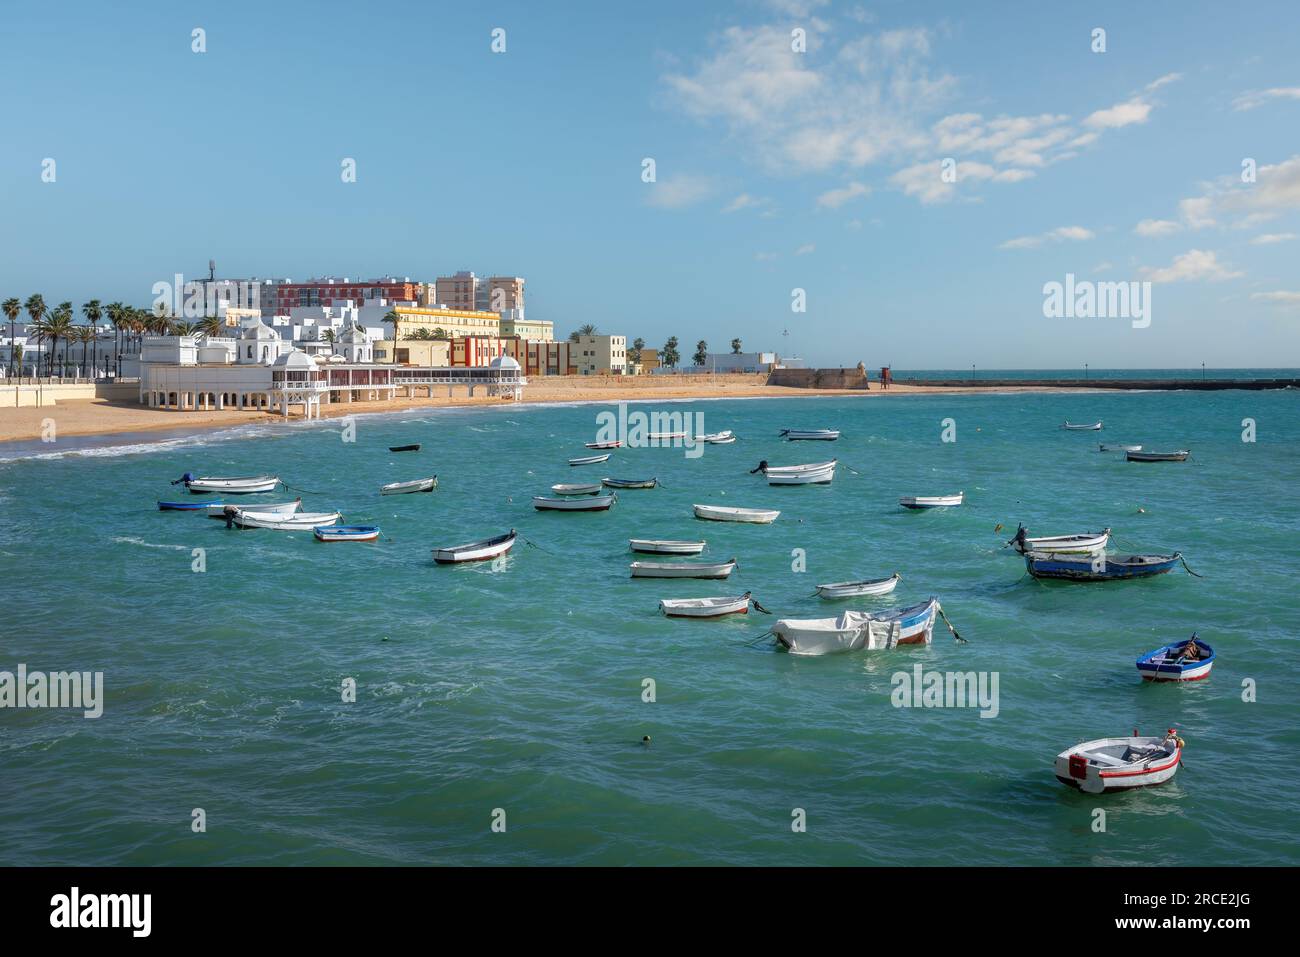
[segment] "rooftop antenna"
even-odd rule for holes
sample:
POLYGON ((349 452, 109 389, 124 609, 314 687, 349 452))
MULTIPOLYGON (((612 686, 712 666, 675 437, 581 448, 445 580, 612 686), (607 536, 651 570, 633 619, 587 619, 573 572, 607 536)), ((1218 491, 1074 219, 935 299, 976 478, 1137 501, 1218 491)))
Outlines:
POLYGON ((209 280, 211 282, 215 280, 215 260, 210 258, 209 263, 209 269, 210 273, 209 280))

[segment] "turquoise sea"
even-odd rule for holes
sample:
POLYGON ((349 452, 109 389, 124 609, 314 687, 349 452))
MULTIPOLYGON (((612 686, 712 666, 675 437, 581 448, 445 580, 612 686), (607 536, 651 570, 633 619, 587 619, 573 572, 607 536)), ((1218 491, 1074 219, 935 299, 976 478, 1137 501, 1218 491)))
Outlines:
POLYGON ((359 416, 352 444, 338 422, 249 427, 195 437, 146 436, 124 446, 81 440, 0 448, 0 669, 103 671, 105 713, 0 709, 0 864, 488 864, 1295 865, 1300 682, 1300 392, 1062 394, 886 396, 636 404, 630 410, 701 412, 705 430, 735 429, 741 440, 688 459, 680 449, 620 449, 606 466, 567 468, 609 405, 520 406, 359 416), (657 599, 748 591, 780 617, 814 617, 939 597, 966 645, 938 625, 932 647, 800 660, 755 640, 773 620, 755 613, 718 622, 671 621, 656 614, 657 599), (302 492, 306 507, 379 523, 388 537, 377 544, 320 544, 304 533, 229 530, 199 514, 156 511, 155 501, 186 496, 167 483, 183 474, 275 473, 302 492), (1120 547, 1182 551, 1195 572, 1119 584, 1035 583, 1003 544, 1021 520, 1038 535, 1112 527, 1120 547), (1168 786, 1089 797, 1057 783, 1052 759, 1080 739, 1130 733, 1177 727, 1187 742, 1185 766, 1168 786), (740 561, 731 582, 630 580, 628 537, 707 537, 710 557, 740 561), (924 669, 998 673, 1000 710, 893 708, 891 674, 924 669), (1134 658, 1195 630, 1219 652, 1212 678, 1190 686, 1142 684, 1134 658), (538 514, 529 500, 553 484, 605 476, 661 478, 664 488, 623 492, 610 513, 538 514), (429 550, 513 528, 526 537, 503 566, 434 567, 429 550), (761 459, 789 465, 836 455, 844 465, 830 487, 771 488, 747 471, 761 459), (816 583, 897 572, 904 578, 894 597, 831 603, 810 596, 816 583), (782 509, 771 527, 696 522, 692 502, 782 509), (1193 450, 1186 464, 1137 465, 1097 451, 1098 440, 1193 450), (898 496, 964 491, 964 507, 920 513, 898 508, 898 496), (379 484, 436 473, 435 493, 379 499, 379 484), (783 427, 843 429, 838 444, 780 442, 783 427), (1060 431, 1062 420, 1106 422, 1102 433, 1060 431), (387 445, 423 442, 419 454, 389 454, 387 445), (340 700, 347 677, 357 681, 356 703, 340 700), (191 831, 193 809, 206 812, 206 833, 191 831), (1254 419, 1258 441, 1242 442, 1245 418, 1254 419), (207 571, 193 572, 194 549, 205 549, 207 571), (806 814, 806 833, 791 830, 795 808, 806 814), (655 702, 642 701, 643 680, 654 679, 655 702), (505 810, 505 832, 493 832, 494 809, 505 810), (958 440, 940 441, 948 417, 958 440))

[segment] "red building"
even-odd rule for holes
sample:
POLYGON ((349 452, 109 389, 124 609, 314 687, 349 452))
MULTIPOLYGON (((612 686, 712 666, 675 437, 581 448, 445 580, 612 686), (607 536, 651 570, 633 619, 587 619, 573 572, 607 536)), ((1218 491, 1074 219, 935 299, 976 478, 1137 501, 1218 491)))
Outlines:
POLYGON ((393 301, 419 301, 421 284, 407 280, 398 280, 390 278, 366 281, 341 279, 319 279, 301 283, 288 283, 275 286, 277 313, 286 314, 292 307, 361 304, 364 300, 381 298, 393 301))

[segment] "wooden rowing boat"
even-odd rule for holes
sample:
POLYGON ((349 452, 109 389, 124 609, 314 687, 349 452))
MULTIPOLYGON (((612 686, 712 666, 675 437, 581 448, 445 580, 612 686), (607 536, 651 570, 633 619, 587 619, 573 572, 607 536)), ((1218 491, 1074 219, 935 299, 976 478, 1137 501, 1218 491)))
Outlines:
POLYGON ((200 501, 177 502, 157 501, 157 506, 160 511, 166 511, 170 510, 179 511, 195 511, 214 508, 220 511, 224 504, 220 502, 212 503, 200 501))
POLYGON ((257 512, 245 509, 239 509, 229 516, 231 523, 243 529, 256 528, 285 531, 311 531, 318 526, 336 524, 342 517, 340 512, 297 513, 287 516, 274 513, 257 512))
POLYGON ((641 480, 607 478, 602 479, 603 485, 608 487, 622 489, 651 489, 656 487, 658 483, 657 478, 653 478, 641 480))
POLYGON ((834 441, 839 439, 841 434, 839 430, 818 429, 814 430, 804 430, 784 429, 778 434, 790 441, 834 441))
POLYGON ((1142 450, 1142 445, 1138 445, 1115 443, 1100 443, 1098 451, 1105 452, 1123 451, 1126 452, 1137 452, 1142 450))
POLYGON ((1128 462, 1179 462, 1186 461, 1190 454, 1190 450, 1181 450, 1172 452, 1154 452, 1130 451, 1125 454, 1128 462))
POLYGON ((1102 421, 1086 424, 1073 424, 1067 421, 1062 424, 1062 429, 1076 431, 1094 431, 1101 430, 1103 426, 1102 421))
POLYGON ((1100 553, 1093 556, 1029 552, 1025 554, 1027 571, 1032 577, 1079 581, 1107 581, 1149 577, 1168 573, 1182 561, 1181 552, 1170 555, 1107 555, 1100 553))
POLYGON ((1106 738, 1084 742, 1061 752, 1055 760, 1055 775, 1062 783, 1091 794, 1163 784, 1174 777, 1181 762, 1182 739, 1178 737, 1176 729, 1170 729, 1164 736, 1138 736, 1106 738))
POLYGON ((372 541, 378 538, 380 534, 379 526, 346 526, 332 525, 330 526, 318 526, 313 529, 314 537, 318 540, 324 542, 356 541, 357 542, 372 541))
POLYGON ((724 562, 706 563, 666 562, 649 562, 635 561, 630 564, 631 578, 682 578, 705 579, 725 579, 737 568, 737 561, 733 558, 724 562))
POLYGON ((624 443, 620 440, 612 440, 610 441, 601 441, 584 443, 586 448, 595 450, 598 449, 619 449, 624 443))
POLYGON ((831 600, 862 596, 877 596, 892 593, 901 579, 900 573, 895 573, 891 576, 883 579, 851 581, 816 585, 817 595, 825 599, 831 600))
POLYGON ((1098 533, 1082 533, 1066 535, 1029 537, 1024 526, 1020 523, 1016 536, 1007 543, 1018 553, 1034 552, 1060 554, 1092 554, 1106 549, 1110 537, 1110 527, 1098 533))
POLYGON ((582 497, 555 497, 535 496, 532 501, 534 508, 538 510, 569 511, 608 511, 617 500, 615 493, 607 495, 590 495, 582 497))
POLYGON ((437 475, 426 478, 408 481, 391 483, 381 486, 380 495, 389 495, 408 494, 430 492, 437 487, 437 475))
POLYGON ((389 447, 389 451, 394 453, 405 452, 418 452, 422 448, 421 444, 417 443, 416 444, 412 444, 389 447))
POLYGON ((698 554, 702 552, 706 545, 706 541, 668 540, 653 540, 629 539, 630 549, 634 552, 653 554, 674 554, 683 555, 698 554))
POLYGON ((1159 682, 1181 682, 1202 680, 1209 677, 1215 658, 1214 649, 1194 634, 1190 639, 1167 645, 1139 657, 1136 662, 1137 671, 1144 680, 1159 682))
POLYGON ((556 484, 551 486, 551 490, 555 495, 564 496, 593 495, 600 493, 602 489, 601 483, 586 483, 584 484, 556 484))
POLYGON ((772 523, 780 515, 780 510, 754 509, 695 504, 693 507, 695 518, 704 520, 762 524, 772 523))
POLYGON ((659 609, 667 617, 706 619, 717 618, 733 614, 748 614, 751 597, 747 591, 744 595, 732 597, 714 597, 683 599, 667 599, 659 601, 659 609))
POLYGON ((221 492, 227 494, 255 494, 273 491, 281 482, 277 476, 268 475, 237 477, 197 477, 188 472, 172 484, 184 484, 188 491, 198 494, 221 492))
POLYGON ((906 496, 899 499, 900 506, 911 509, 922 509, 960 506, 964 499, 964 492, 960 492, 954 495, 928 496, 906 496))
POLYGON ((880 612, 844 611, 839 617, 816 619, 781 619, 774 624, 772 630, 781 646, 792 654, 811 656, 857 650, 889 650, 901 645, 931 644, 934 621, 940 609, 938 598, 932 596, 924 602, 902 609, 880 612))
POLYGON ((603 463, 609 459, 611 453, 606 453, 601 455, 573 458, 568 461, 569 466, 578 466, 603 463))
POLYGON ((263 513, 275 513, 286 517, 297 513, 301 507, 301 498, 286 503, 258 503, 254 505, 238 506, 220 503, 208 503, 204 506, 208 517, 214 519, 226 519, 227 509, 245 510, 263 513))
POLYGON ((507 553, 513 546, 517 538, 517 532, 513 528, 506 533, 486 539, 465 544, 432 550, 433 560, 440 564, 464 563, 490 560, 507 553))

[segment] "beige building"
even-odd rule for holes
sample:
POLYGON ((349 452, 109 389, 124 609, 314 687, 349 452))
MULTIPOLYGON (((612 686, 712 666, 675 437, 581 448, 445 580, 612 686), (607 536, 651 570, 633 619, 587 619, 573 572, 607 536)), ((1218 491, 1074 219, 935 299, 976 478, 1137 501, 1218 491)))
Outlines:
POLYGON ((524 279, 520 277, 506 276, 480 277, 470 271, 460 271, 451 276, 436 278, 433 294, 436 303, 453 309, 487 311, 499 314, 510 312, 522 318, 524 311, 524 279))
POLYGON ((477 290, 480 281, 473 272, 461 271, 450 277, 437 277, 435 284, 435 292, 436 302, 451 309, 471 311, 476 310, 477 290))
POLYGON ((502 337, 518 336, 523 339, 549 342, 554 340, 553 322, 544 320, 526 320, 521 317, 515 318, 512 313, 501 317, 500 324, 500 333, 502 337))
POLYGON ((478 301, 477 308, 485 308, 491 311, 500 313, 510 311, 522 317, 524 313, 524 286, 525 280, 521 277, 494 276, 486 279, 487 297, 486 303, 481 300, 478 301))
POLYGON ((374 343, 374 360, 379 363, 388 363, 441 368, 451 366, 450 355, 451 343, 447 340, 414 340, 402 339, 395 349, 393 340, 381 340, 374 343))
POLYGON ((610 335, 581 335, 572 344, 572 364, 577 368, 578 375, 624 375, 627 371, 626 337, 610 335))

